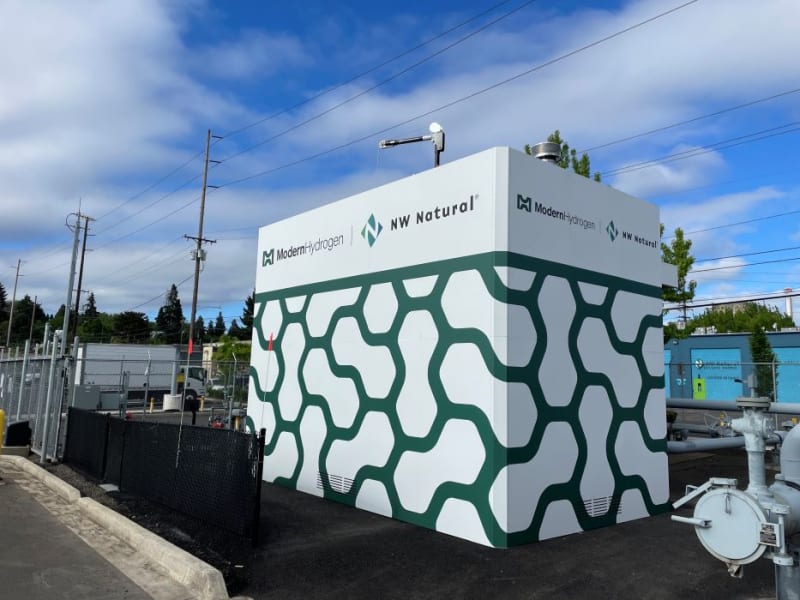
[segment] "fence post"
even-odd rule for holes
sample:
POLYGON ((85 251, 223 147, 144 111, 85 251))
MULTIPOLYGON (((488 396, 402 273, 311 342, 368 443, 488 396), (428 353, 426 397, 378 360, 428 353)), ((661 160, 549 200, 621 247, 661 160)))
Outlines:
POLYGON ((253 531, 252 542, 253 548, 257 546, 259 539, 261 495, 263 470, 264 452, 266 433, 266 428, 261 428, 257 439, 258 453, 255 503, 253 515, 253 531))
POLYGON ((772 371, 773 395, 772 402, 778 402, 778 390, 777 386, 776 367, 775 360, 774 357, 771 365, 772 371))
POLYGON ((106 482, 106 476, 107 460, 109 440, 111 435, 110 428, 110 421, 111 417, 110 413, 105 413, 105 431, 103 451, 102 458, 102 466, 101 468, 102 480, 106 482))

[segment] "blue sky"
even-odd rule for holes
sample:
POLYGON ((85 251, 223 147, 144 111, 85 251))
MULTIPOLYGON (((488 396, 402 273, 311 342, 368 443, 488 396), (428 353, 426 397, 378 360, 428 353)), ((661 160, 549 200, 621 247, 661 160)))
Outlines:
POLYGON ((207 128, 224 137, 213 145, 209 184, 222 186, 208 194, 204 234, 214 240, 200 281, 199 312, 207 318, 222 312, 227 322, 240 316, 243 301, 253 288, 257 227, 430 167, 430 150, 421 146, 377 152, 378 139, 422 134, 433 119, 445 126, 448 141, 445 162, 497 145, 519 147, 542 140, 557 127, 574 148, 587 149, 779 94, 778 98, 590 151, 593 168, 604 173, 603 182, 658 204, 668 233, 680 225, 694 242, 698 299, 738 297, 800 287, 800 247, 800 229, 798 218, 798 203, 795 157, 800 123, 800 90, 800 53, 800 7, 795 0, 699 0, 654 21, 448 108, 439 108, 683 4, 681 0, 636 0, 628 2, 460 1, 251 3, 204 0, 118 0, 112 3, 6 0, 0 30, 0 129, 4 143, 0 147, 0 280, 11 295, 17 258, 23 260, 17 295, 37 296, 49 313, 65 302, 72 235, 63 223, 78 208, 93 218, 82 288, 95 294, 99 310, 156 313, 170 284, 176 283, 188 318, 192 288, 191 244, 181 236, 197 234, 202 149, 207 128), (626 170, 618 169, 684 152, 690 157, 626 170), (396 74, 437 53, 400 76, 396 74), (311 157, 357 140, 339 150, 311 157))

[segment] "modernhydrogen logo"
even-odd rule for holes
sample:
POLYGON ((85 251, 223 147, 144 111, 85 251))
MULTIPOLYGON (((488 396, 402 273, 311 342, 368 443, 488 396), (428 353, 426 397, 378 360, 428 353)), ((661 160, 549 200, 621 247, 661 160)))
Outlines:
POLYGON ((274 264, 275 249, 273 248, 268 251, 263 251, 262 256, 262 267, 270 266, 274 264))
POLYGON ((609 237, 612 242, 616 239, 619 234, 619 231, 615 225, 613 221, 610 221, 606 228, 606 232, 608 233, 609 237))
POLYGON ((372 213, 361 231, 361 235, 368 243, 371 248, 374 245, 383 229, 382 225, 372 213))

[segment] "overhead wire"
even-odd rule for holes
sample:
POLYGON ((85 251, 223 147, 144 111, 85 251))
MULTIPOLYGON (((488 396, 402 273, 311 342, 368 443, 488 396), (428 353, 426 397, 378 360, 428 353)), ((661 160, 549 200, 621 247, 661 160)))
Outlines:
POLYGON ((800 92, 800 88, 794 88, 733 106, 724 108, 713 112, 691 118, 621 138, 590 147, 579 151, 579 154, 591 152, 638 139, 644 137, 704 120, 753 106, 790 95, 800 92))
POLYGON ((526 7, 537 0, 527 0, 517 7, 474 30, 462 37, 430 54, 414 63, 349 97, 318 113, 259 142, 229 156, 222 162, 226 162, 262 146, 321 118, 389 83, 440 55, 461 44, 526 7))
POLYGON ((310 103, 343 87, 379 70, 384 67, 438 40, 509 3, 512 0, 504 0, 446 30, 439 33, 412 47, 405 50, 398 54, 375 65, 362 72, 311 96, 290 106, 249 124, 227 133, 222 137, 229 138, 310 103))
POLYGON ((255 179, 306 162, 316 159, 382 134, 425 117, 467 101, 557 63, 623 35, 676 12, 698 2, 700 0, 689 0, 689 1, 645 19, 580 47, 551 59, 490 85, 392 125, 359 137, 349 141, 316 153, 269 169, 223 183, 217 187, 227 187, 255 179))

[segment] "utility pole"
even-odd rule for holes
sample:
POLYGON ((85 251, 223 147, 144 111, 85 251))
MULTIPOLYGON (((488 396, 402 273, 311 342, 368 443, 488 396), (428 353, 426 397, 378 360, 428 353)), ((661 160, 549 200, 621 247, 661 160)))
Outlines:
POLYGON ((210 129, 208 129, 205 150, 205 156, 202 183, 200 208, 198 234, 196 237, 192 236, 184 235, 185 239, 190 239, 196 241, 196 248, 194 254, 195 265, 191 315, 189 327, 189 346, 190 351, 187 354, 187 364, 189 364, 191 352, 193 345, 194 326, 196 317, 197 302, 201 261, 205 258, 202 243, 215 243, 216 241, 203 238, 204 213, 207 185, 209 162, 219 163, 209 159, 211 137, 221 140, 221 136, 212 136, 210 129))
POLYGON ((6 348, 10 350, 10 343, 11 331, 13 320, 14 309, 16 293, 17 289, 17 282, 18 282, 21 259, 18 259, 16 270, 15 281, 12 295, 12 299, 10 312, 6 342, 6 348))
MULTIPOLYGON (((60 349, 59 354, 63 356, 66 352, 68 342, 67 338, 70 330, 70 318, 72 302, 72 297, 77 258, 78 249, 80 238, 79 236, 81 227, 80 220, 82 216, 79 211, 76 215, 76 219, 74 229, 74 234, 73 247, 67 294, 67 301, 65 305, 64 321, 62 327, 62 332, 60 349)), ((70 227, 67 222, 67 227, 70 227)))
POLYGON ((31 321, 29 333, 29 341, 32 341, 33 332, 34 328, 34 324, 36 315, 36 311, 38 296, 35 296, 34 299, 32 312, 31 317, 31 321))
POLYGON ((82 248, 79 272, 75 307, 76 305, 74 332, 73 338, 77 335, 80 306, 80 299, 82 288, 82 283, 85 257, 87 240, 88 235, 89 221, 94 221, 94 219, 86 215, 83 215, 84 220, 84 231, 82 248))

